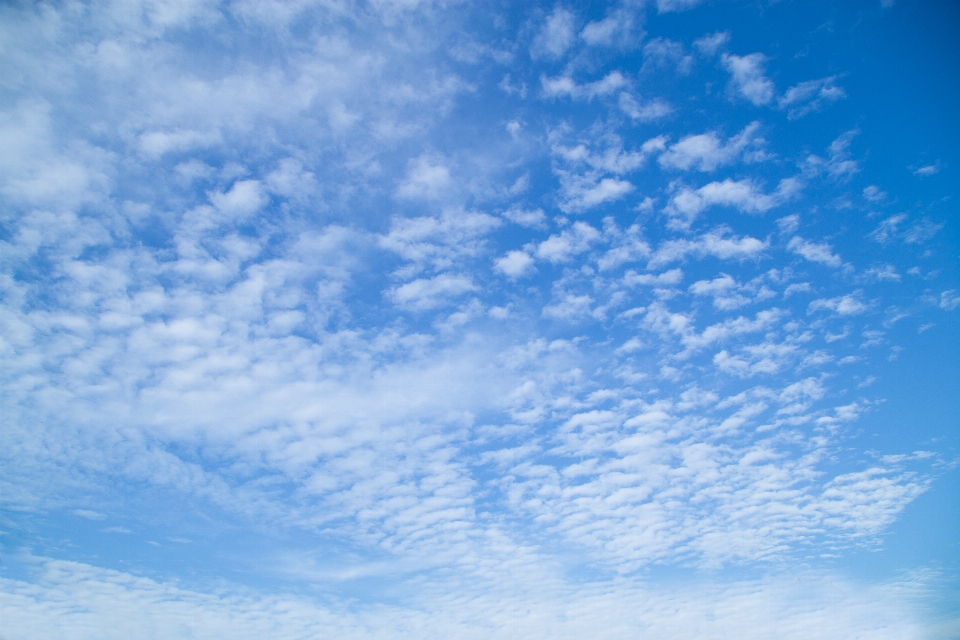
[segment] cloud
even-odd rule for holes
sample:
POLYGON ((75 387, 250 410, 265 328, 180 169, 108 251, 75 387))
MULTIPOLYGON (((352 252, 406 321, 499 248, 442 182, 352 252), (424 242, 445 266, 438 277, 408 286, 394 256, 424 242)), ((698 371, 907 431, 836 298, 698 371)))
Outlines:
POLYGON ((863 189, 863 194, 864 198, 871 202, 875 203, 882 202, 887 196, 886 192, 883 192, 877 185, 869 185, 863 189))
MULTIPOLYGON (((25 637, 157 634, 202 637, 695 637, 704 632, 807 638, 813 629, 840 637, 912 637, 931 625, 903 584, 824 583, 824 567, 877 544, 942 462, 870 457, 843 430, 875 403, 849 393, 876 365, 848 350, 883 341, 870 311, 899 304, 890 281, 917 263, 930 275, 947 259, 924 250, 941 219, 877 217, 877 239, 905 243, 881 260, 822 212, 879 179, 857 165, 843 136, 796 176, 766 189, 777 168, 754 160, 808 156, 797 122, 784 118, 767 144, 749 117, 733 123, 727 97, 692 62, 690 33, 649 40, 647 73, 666 70, 655 92, 635 84, 642 15, 631 2, 598 9, 584 27, 570 8, 509 12, 478 21, 458 5, 378 0, 361 11, 327 3, 156 3, 93 3, 80 13, 58 5, 22 5, 4 11, 2 60, 9 99, 0 110, 0 177, 6 206, 0 243, 0 415, 0 494, 38 539, 61 540, 64 521, 92 531, 70 542, 84 558, 107 558, 124 529, 141 576, 50 558, 6 556, 0 598, 6 626, 25 637), (800 216, 742 217, 780 207, 820 175, 838 183, 805 191, 800 216), (791 252, 835 262, 838 247, 860 276, 806 269, 791 252), (664 179, 667 170, 718 171, 737 171, 691 185, 664 179), (812 568, 782 577, 764 568, 795 565, 799 557, 812 568), (169 558, 189 550, 191 577, 156 554, 169 558), (685 572, 682 580, 658 580, 653 565, 685 572), (766 576, 739 582, 713 567, 766 576), (222 559, 253 585, 232 585, 222 559), (866 173, 856 190, 843 182, 855 169, 866 173), (549 101, 527 99, 550 85, 558 91, 549 101), (509 94, 489 86, 509 74, 509 94), (709 211, 714 223, 690 230, 709 211), (653 157, 663 171, 643 171, 653 157)), ((943 284, 910 311, 919 321, 957 307, 955 286, 943 284)), ((695 55, 723 55, 728 39, 718 33, 693 45, 695 55)), ((783 109, 807 109, 829 85, 820 84, 783 109)), ((761 61, 760 80, 784 74, 780 58, 761 61)), ((892 181, 887 202, 903 201, 892 181)), ((660 2, 662 12, 693 4, 660 2)))
POLYGON ((222 142, 222 138, 219 132, 204 132, 187 130, 183 131, 164 132, 160 131, 146 132, 139 135, 139 149, 144 156, 155 159, 171 152, 180 152, 212 146, 222 142))
POLYGON ((317 190, 317 184, 316 175, 312 172, 304 170, 302 162, 294 158, 287 158, 280 161, 277 169, 271 172, 266 176, 265 183, 268 190, 274 193, 288 198, 299 199, 310 198, 317 190))
POLYGON ((494 268, 510 278, 518 278, 528 273, 534 269, 533 265, 535 261, 529 254, 523 251, 515 250, 509 252, 495 261, 494 268))
MULTIPOLYGON (((661 557, 673 556, 678 548, 709 565, 714 559, 741 556, 761 557, 775 548, 777 538, 799 527, 808 530, 834 520, 834 485, 825 483, 809 495, 809 508, 766 511, 770 499, 754 500, 752 491, 776 492, 782 505, 791 500, 785 497, 812 478, 805 464, 785 461, 775 452, 772 442, 763 440, 742 448, 721 450, 702 437, 708 433, 751 433, 771 402, 791 403, 794 389, 779 396, 755 387, 754 392, 708 404, 723 408, 721 414, 704 421, 685 420, 685 406, 668 402, 637 403, 631 410, 586 408, 574 414, 557 429, 550 455, 566 458, 566 465, 557 469, 531 464, 514 466, 505 480, 519 506, 565 537, 622 567, 640 566, 661 557), (678 515, 702 500, 721 501, 731 506, 706 520, 685 521, 678 515), (669 503, 659 498, 662 491, 671 491, 669 503), (766 532, 762 536, 752 533, 758 525, 766 532)), ((871 520, 888 523, 892 514, 924 490, 921 482, 904 488, 896 469, 885 469, 881 474, 898 489, 889 495, 892 511, 888 516, 884 502, 868 485, 836 483, 845 501, 871 503, 870 515, 850 522, 859 522, 856 535, 876 530, 871 520)), ((796 345, 763 344, 750 348, 757 355, 741 362, 759 373, 776 371, 778 351, 796 351, 796 345)), ((730 325, 726 331, 756 331, 753 321, 744 321, 741 329, 730 325)), ((725 350, 716 358, 721 364, 731 359, 725 350)), ((770 320, 763 320, 760 326, 768 328, 770 320)))
POLYGON ((889 242, 892 238, 898 234, 900 224, 907 219, 907 214, 897 214, 887 218, 881 222, 877 229, 876 229, 867 236, 883 244, 889 242))
POLYGON ((854 129, 845 133, 833 141, 828 149, 828 158, 825 159, 819 156, 809 155, 804 164, 807 172, 816 173, 826 171, 829 176, 838 180, 846 180, 859 171, 859 166, 857 162, 849 158, 849 147, 853 139, 859 132, 854 129))
MULTIPOLYGON (((767 329, 783 317, 783 313, 778 309, 774 308, 758 312, 753 320, 740 316, 705 328, 702 333, 698 334, 694 331, 681 331, 681 342, 689 349, 702 349, 716 343, 726 341, 732 337, 747 334, 756 333, 767 329)), ((756 349, 756 346, 747 346, 746 350, 756 349)))
POLYGON ((619 200, 636 188, 628 181, 617 178, 603 178, 596 182, 586 179, 571 178, 565 181, 563 190, 564 200, 561 206, 561 210, 570 212, 581 211, 606 203, 619 200))
POLYGON ((530 228, 544 228, 546 217, 542 209, 525 210, 518 207, 512 207, 502 213, 503 217, 519 225, 530 228))
MULTIPOLYGON (((511 569, 512 582, 499 584, 500 599, 477 592, 487 581, 475 582, 469 600, 460 603, 447 594, 462 592, 466 581, 449 581, 436 593, 376 606, 327 602, 291 593, 261 594, 232 585, 221 585, 216 592, 187 588, 179 584, 83 564, 42 558, 33 560, 43 580, 37 585, 23 580, 4 578, 0 598, 10 626, 36 637, 62 636, 77 639, 90 629, 108 640, 136 635, 142 628, 151 628, 160 637, 175 637, 185 633, 202 640, 227 637, 243 640, 268 636, 283 640, 332 631, 345 640, 406 638, 410 627, 434 636, 467 638, 550 637, 566 640, 592 634, 603 640, 620 636, 629 629, 652 629, 671 637, 692 637, 707 623, 721 636, 733 636, 747 624, 760 635, 777 635, 788 640, 804 638, 810 628, 830 629, 825 638, 864 636, 884 640, 920 636, 924 626, 916 621, 909 599, 941 584, 937 577, 928 573, 889 583, 858 583, 832 573, 805 571, 732 582, 698 581, 696 585, 658 584, 632 580, 623 581, 617 590, 571 588, 549 571, 527 563, 521 554, 518 565, 511 569), (516 607, 529 615, 516 616, 516 607), (502 594, 510 593, 509 603, 505 603, 502 594)), ((852 478, 837 486, 837 499, 857 481, 852 478)))
POLYGON ((387 292, 387 297, 396 304, 420 311, 431 309, 449 302, 450 299, 477 289, 469 277, 456 275, 442 274, 429 279, 420 278, 394 288, 387 292))
POLYGON ((906 243, 911 244, 921 244, 931 239, 944 227, 944 223, 935 223, 928 219, 923 219, 913 225, 903 233, 903 238, 906 243))
POLYGON ((679 75, 686 75, 690 73, 693 63, 693 57, 685 53, 683 46, 680 42, 661 37, 653 39, 644 46, 643 51, 644 61, 641 72, 649 72, 656 69, 672 69, 679 75))
POLYGON ((958 296, 956 290, 943 291, 940 297, 940 301, 939 305, 942 310, 951 311, 960 306, 960 296, 958 296))
POLYGON ((761 159, 765 157, 761 149, 766 141, 755 135, 760 127, 760 122, 752 122, 740 133, 732 137, 724 144, 715 132, 687 136, 669 147, 658 157, 658 163, 664 167, 685 170, 695 169, 705 172, 710 172, 721 166, 734 162, 750 147, 755 147, 759 150, 747 155, 748 159, 761 159))
POLYGON ((928 219, 923 219, 911 225, 907 228, 903 228, 908 218, 907 214, 900 213, 889 217, 883 220, 876 229, 871 232, 866 236, 882 244, 887 244, 895 240, 900 240, 908 244, 921 244, 930 240, 944 227, 943 223, 935 223, 928 219))
POLYGON ((558 58, 564 54, 574 42, 576 34, 574 26, 574 14, 558 6, 547 18, 534 40, 530 50, 533 58, 558 58))
POLYGON ((892 265, 889 264, 877 267, 872 267, 866 270, 864 275, 879 281, 901 281, 901 276, 892 265))
POLYGON ((501 225, 502 220, 485 213, 450 208, 443 211, 440 216, 424 216, 413 218, 393 218, 389 232, 379 237, 379 246, 396 254, 413 264, 407 269, 412 273, 428 267, 437 270, 445 269, 457 264, 463 258, 477 256, 482 252, 487 234, 501 225))
POLYGON ((723 64, 731 76, 730 89, 735 93, 757 106, 762 106, 771 103, 775 96, 775 86, 764 74, 767 57, 761 53, 754 53, 744 56, 739 56, 731 54, 723 54, 721 58, 723 64))
POLYGON ((682 270, 677 268, 657 274, 638 274, 632 270, 627 271, 623 276, 624 283, 628 286, 644 285, 649 286, 671 286, 679 284, 683 278, 683 274, 682 270))
POLYGON ((643 32, 637 23, 642 19, 642 15, 635 15, 634 11, 625 7, 611 12, 603 19, 589 22, 580 32, 580 37, 588 44, 594 46, 630 46, 643 37, 643 32))
POLYGON ((824 310, 832 311, 842 316, 853 315, 857 315, 865 312, 870 309, 870 305, 860 300, 859 292, 847 295, 827 299, 823 298, 812 301, 808 306, 808 313, 813 313, 817 311, 824 310))
POLYGON ((597 261, 598 268, 602 271, 607 271, 627 262, 633 262, 649 258, 651 251, 649 243, 642 237, 639 225, 632 225, 625 232, 620 230, 613 222, 612 218, 605 218, 604 223, 604 238, 610 241, 611 247, 597 261))
POLYGON ((780 234, 787 235, 794 233, 799 229, 800 223, 800 217, 796 214, 792 214, 778 219, 776 221, 780 234))
POLYGON ((936 164, 921 166, 913 171, 914 174, 924 177, 934 175, 939 172, 940 168, 939 160, 936 164))
POLYGON ((603 78, 591 83, 579 85, 569 76, 563 76, 552 78, 541 76, 542 91, 545 98, 553 98, 566 96, 576 99, 592 99, 599 96, 605 96, 616 92, 627 84, 626 78, 618 71, 612 71, 603 78))
POLYGON ((106 518, 106 516, 98 512, 92 510, 84 509, 74 509, 72 513, 83 518, 91 520, 102 520, 106 518))
POLYGON ((783 202, 793 196, 799 191, 801 184, 796 178, 788 178, 781 180, 775 192, 768 194, 761 192, 751 180, 734 181, 728 178, 721 182, 712 182, 695 190, 688 187, 677 187, 668 205, 665 210, 670 218, 670 227, 677 229, 688 229, 694 220, 705 210, 714 206, 731 206, 745 213, 763 213, 778 206, 783 202))
POLYGON ((408 199, 437 199, 444 195, 451 186, 450 170, 441 162, 436 161, 424 156, 411 161, 407 175, 403 181, 398 185, 396 193, 398 197, 408 199))
POLYGON ((255 213, 266 204, 267 198, 264 193, 260 182, 256 180, 244 180, 236 182, 228 192, 224 193, 213 192, 209 195, 211 203, 224 215, 237 218, 245 218, 255 213))
POLYGON ((600 239, 600 233, 588 224, 577 221, 570 228, 563 231, 558 235, 552 235, 537 246, 536 253, 537 257, 553 263, 567 262, 575 256, 588 250, 592 244, 600 239))
POLYGON ((663 139, 658 137, 643 143, 639 151, 624 150, 621 136, 612 133, 599 139, 586 138, 573 145, 566 142, 566 127, 561 127, 549 133, 551 151, 557 161, 552 171, 560 178, 560 209, 566 213, 584 211, 602 204, 619 200, 634 190, 634 184, 621 177, 642 167, 649 155, 662 148, 663 139))
POLYGON ((701 0, 657 0, 657 8, 659 13, 680 12, 690 9, 700 4, 701 0))
POLYGON ((770 375, 778 372, 790 365, 795 359, 798 350, 795 345, 766 342, 759 345, 746 347, 736 354, 732 354, 725 349, 717 353, 713 359, 713 364, 723 372, 743 378, 749 378, 759 375, 770 375))
POLYGON ((545 306, 541 314, 545 317, 564 320, 571 320, 590 314, 590 307, 594 300, 590 296, 582 295, 566 294, 557 303, 545 306))
POLYGON ((655 249, 653 256, 647 266, 648 269, 655 269, 673 262, 683 260, 689 255, 699 256, 713 256, 724 260, 731 259, 743 260, 756 258, 769 247, 768 242, 747 236, 739 237, 729 235, 729 230, 720 228, 704 234, 693 240, 683 239, 665 241, 655 249))
POLYGON ((652 122, 665 117, 673 113, 673 107, 667 102, 658 98, 642 103, 629 93, 624 92, 620 94, 619 103, 621 110, 633 119, 642 122, 652 122))
POLYGON ((801 117, 815 111, 819 111, 824 105, 847 97, 845 91, 835 84, 836 76, 802 82, 788 89, 777 101, 779 109, 788 111, 788 117, 792 119, 801 117))
POLYGON ((717 32, 702 37, 694 41, 694 47, 698 49, 704 56, 713 56, 720 50, 726 47, 730 40, 730 31, 724 31, 722 32, 717 32))
POLYGON ((794 236, 787 245, 787 249, 801 256, 807 260, 836 268, 842 265, 842 260, 839 256, 832 253, 832 248, 829 244, 823 243, 818 244, 805 240, 798 236, 794 236))
POLYGON ((709 296, 713 298, 713 305, 716 309, 725 310, 733 310, 751 303, 755 295, 759 299, 764 299, 773 296, 773 292, 765 288, 753 290, 757 288, 742 285, 729 275, 722 273, 719 277, 709 280, 699 280, 689 287, 690 292, 698 296, 709 296))

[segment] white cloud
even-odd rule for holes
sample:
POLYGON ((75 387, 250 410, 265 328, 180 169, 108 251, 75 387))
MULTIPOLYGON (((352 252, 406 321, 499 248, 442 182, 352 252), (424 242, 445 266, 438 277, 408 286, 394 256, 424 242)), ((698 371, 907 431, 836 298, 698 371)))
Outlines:
POLYGON ((603 78, 591 83, 579 85, 569 76, 563 76, 552 78, 541 76, 542 91, 545 97, 553 98, 566 96, 577 99, 591 99, 596 97, 609 95, 618 91, 627 84, 626 78, 618 71, 612 71, 603 78))
POLYGON ((721 59, 724 66, 731 75, 731 90, 757 106, 767 105, 773 101, 775 94, 774 84, 764 75, 767 57, 761 53, 755 53, 744 56, 739 56, 731 54, 723 54, 721 59))
POLYGON ((150 158, 157 158, 169 152, 180 152, 212 146, 223 141, 219 132, 201 132, 200 131, 186 131, 162 132, 158 131, 141 133, 139 137, 139 148, 142 154, 150 158))
POLYGON ((838 180, 846 180, 859 171, 859 166, 857 162, 849 158, 849 147, 854 137, 858 134, 858 130, 852 130, 845 133, 833 141, 828 149, 828 158, 825 159, 815 155, 810 155, 805 162, 805 167, 808 172, 818 173, 824 171, 831 177, 838 180))
POLYGON ((537 35, 531 47, 531 55, 535 57, 558 58, 564 54, 574 42, 575 38, 574 18, 573 14, 558 6, 546 19, 541 29, 537 35))
POLYGON ((608 178, 594 182, 589 179, 581 179, 571 178, 566 181, 563 186, 564 201, 561 206, 561 210, 574 212, 589 209, 602 204, 619 200, 634 190, 634 186, 628 181, 617 178, 608 178))
POLYGON ((800 216, 796 214, 792 214, 778 219, 776 220, 779 231, 782 235, 788 235, 794 233, 799 229, 800 221, 800 216))
POLYGON ((509 252, 495 261, 494 268, 510 278, 517 278, 527 274, 533 270, 534 259, 527 253, 523 251, 515 250, 509 252))
POLYGON ((871 267, 865 271, 865 275, 878 281, 893 281, 898 282, 901 280, 901 276, 896 270, 894 266, 890 264, 888 264, 881 266, 871 267))
POLYGON ((787 249, 801 256, 809 261, 819 263, 836 268, 842 266, 842 260, 839 255, 834 254, 831 246, 826 243, 814 243, 806 240, 798 236, 794 236, 787 245, 787 249))
POLYGON ((512 207, 503 212, 503 217, 519 225, 530 228, 544 228, 546 217, 542 209, 525 210, 518 207, 512 207))
POLYGON ((745 213, 762 213, 780 205, 784 201, 795 195, 801 187, 801 183, 796 178, 788 178, 781 180, 775 192, 768 194, 761 192, 752 181, 746 179, 737 181, 728 178, 721 182, 712 182, 695 190, 688 187, 678 187, 665 210, 670 217, 670 227, 678 229, 688 229, 701 212, 713 206, 732 206, 745 213))
POLYGON ((564 143, 567 132, 567 127, 560 127, 550 133, 551 150, 557 161, 552 171, 560 178, 561 210, 568 213, 584 211, 602 204, 619 200, 634 189, 633 183, 621 177, 642 167, 649 155, 662 147, 663 139, 658 137, 644 143, 638 151, 624 150, 621 137, 613 132, 598 139, 589 137, 572 146, 564 143))
POLYGON ((642 237, 639 225, 632 225, 624 232, 617 227, 611 218, 605 218, 604 223, 604 235, 611 243, 611 248, 598 259, 597 266, 603 272, 625 263, 649 258, 651 251, 649 243, 642 237))
POLYGON ((739 354, 731 354, 725 349, 717 353, 713 359, 713 363, 723 372, 743 378, 748 378, 758 375, 776 373, 789 365, 798 350, 792 345, 782 345, 771 343, 764 343, 759 345, 744 348, 739 354))
POLYGON ((899 234, 899 225, 907 219, 907 214, 897 214, 887 218, 881 222, 877 229, 870 233, 868 236, 882 244, 886 244, 894 237, 899 234))
POLYGON ((700 257, 709 255, 722 259, 732 259, 743 260, 756 258, 768 248, 769 243, 749 236, 738 237, 729 235, 729 231, 725 229, 716 229, 691 240, 685 239, 665 241, 654 250, 654 254, 647 266, 648 269, 655 269, 675 261, 683 260, 689 255, 694 255, 700 257))
POLYGON ((552 235, 537 246, 536 253, 537 257, 553 263, 560 263, 569 261, 575 256, 588 250, 592 244, 600 239, 600 232, 586 223, 578 221, 558 235, 552 235))
POLYGON ((636 23, 643 17, 636 16, 629 6, 612 12, 602 19, 590 22, 581 30, 580 37, 588 44, 594 46, 629 46, 642 37, 643 32, 636 23))
POLYGON ((923 219, 913 225, 903 233, 903 240, 908 244, 921 244, 931 239, 944 227, 944 223, 935 223, 928 219, 923 219))
POLYGON ((689 287, 690 292, 698 296, 709 296, 713 298, 713 306, 718 309, 725 310, 733 310, 750 303, 752 299, 745 295, 741 284, 727 274, 722 274, 718 277, 710 280, 699 280, 689 287))
POLYGON ((278 168, 267 175, 265 181, 266 186, 272 192, 290 198, 298 199, 307 197, 314 194, 318 188, 315 173, 304 170, 302 162, 294 158, 285 158, 278 163, 278 168))
POLYGON ((958 295, 956 290, 943 291, 940 297, 940 301, 939 305, 942 310, 951 311, 960 306, 960 295, 958 295))
POLYGON ((644 62, 641 71, 647 71, 660 68, 673 69, 678 75, 686 75, 690 73, 694 61, 692 56, 685 53, 682 43, 661 37, 652 40, 643 47, 644 62))
POLYGON ((702 37, 694 41, 694 47, 698 49, 704 56, 713 56, 720 50, 726 47, 730 40, 730 31, 724 31, 722 32, 717 32, 702 37))
POLYGON ((87 509, 74 509, 72 513, 83 518, 91 520, 102 520, 106 518, 105 515, 95 511, 87 509))
POLYGON ((624 112, 633 119, 642 122, 652 122, 663 118, 673 113, 673 108, 669 103, 662 99, 658 98, 642 103, 629 93, 624 92, 620 94, 619 105, 624 112))
MULTIPOLYGON (((705 328, 699 335, 694 332, 683 332, 682 342, 689 349, 701 349, 719 342, 723 342, 734 336, 759 332, 768 329, 783 317, 783 313, 778 309, 774 308, 758 312, 753 320, 740 316, 705 328)), ((754 348, 747 346, 747 350, 754 348)))
POLYGON ((883 192, 877 185, 869 185, 863 189, 863 194, 864 198, 871 202, 875 203, 882 202, 887 196, 886 192, 883 192))
POLYGON ((449 170, 443 163, 424 156, 411 161, 406 178, 398 185, 396 193, 398 197, 409 199, 437 199, 443 196, 451 186, 451 178, 449 170))
MULTIPOLYGON (((190 540, 194 584, 217 584, 217 593, 189 590, 176 564, 138 561, 150 579, 60 560, 29 558, 0 587, 6 636, 135 637, 145 629, 170 637, 687 637, 751 633, 781 637, 911 637, 925 630, 902 585, 826 587, 817 554, 870 546, 928 482, 924 462, 890 458, 870 465, 838 430, 869 406, 846 391, 874 365, 843 350, 884 340, 866 312, 889 307, 890 280, 917 263, 931 279, 945 258, 920 246, 940 227, 939 219, 886 219, 876 238, 907 243, 881 260, 862 252, 849 228, 825 229, 830 192, 808 188, 803 206, 804 236, 830 238, 850 262, 874 266, 847 277, 808 277, 768 239, 796 237, 799 217, 747 218, 716 209, 721 222, 691 233, 654 209, 688 190, 694 216, 721 205, 759 214, 787 201, 800 184, 790 178, 768 194, 766 172, 745 164, 705 186, 669 185, 644 163, 657 155, 673 168, 715 171, 762 149, 754 128, 726 141, 718 131, 736 132, 723 91, 704 91, 707 77, 665 78, 655 94, 627 72, 642 36, 635 4, 618 5, 584 27, 564 8, 530 18, 523 10, 474 21, 455 4, 377 0, 361 12, 327 3, 160 3, 20 6, 5 10, 0 55, 9 99, 0 111, 0 179, 6 205, 0 239, 0 420, 0 496, 39 527, 38 536, 60 540, 43 522, 70 522, 103 533, 71 541, 83 557, 96 557, 119 536, 172 558, 190 540), (800 556, 812 573, 712 584, 698 568, 793 566, 800 556), (573 100, 525 101, 539 77, 566 82, 573 100), (668 146, 667 131, 639 131, 671 114, 700 133, 668 146), (683 580, 659 582, 641 570, 655 564, 693 571, 683 580), (270 589, 231 586, 218 557, 228 557, 242 575, 270 589), (604 221, 561 215, 605 205, 604 221), (278 583, 301 595, 322 584, 324 597, 278 595, 278 583), (243 539, 237 546, 215 534, 224 522, 243 539), (532 35, 537 63, 517 57, 532 35), (265 47, 206 46, 254 39, 265 47), (486 81, 511 75, 502 94, 486 81), (144 510, 169 514, 159 529, 144 510)), ((646 69, 698 73, 684 44, 653 38, 646 69)), ((843 136, 807 172, 843 179, 857 169, 843 136)), ((919 319, 957 307, 957 293, 946 283, 910 310, 919 319)), ((805 139, 785 117, 770 154, 795 159, 805 139)), ((833 248, 799 239, 794 248, 833 261, 833 248)), ((707 56, 725 51, 722 33, 692 45, 707 56)), ((820 99, 824 84, 784 109, 802 109, 820 99)), ((659 2, 664 11, 693 3, 659 2)))
POLYGON ((580 37, 589 44, 594 45, 609 45, 613 40, 615 35, 621 28, 619 21, 614 17, 610 16, 601 20, 588 23, 581 31, 580 37))
POLYGON ((831 103, 847 97, 845 91, 835 84, 836 76, 802 82, 788 89, 778 100, 778 108, 787 110, 789 119, 799 118, 811 112, 820 110, 824 104, 831 103))
POLYGON ((267 198, 264 193, 260 182, 256 180, 244 180, 236 182, 228 192, 224 193, 213 192, 209 194, 211 203, 223 214, 232 218, 245 218, 255 213, 266 204, 267 198))
POLYGON ((657 8, 659 13, 679 12, 690 9, 700 4, 701 0, 657 0, 657 8))
POLYGON ((624 275, 623 280, 627 286, 643 285, 652 286, 671 286, 679 284, 683 278, 683 271, 677 268, 657 274, 638 274, 632 270, 627 271, 624 275))
POLYGON ((584 295, 567 294, 554 304, 548 305, 543 308, 542 315, 549 318, 568 320, 572 320, 590 314, 590 307, 594 300, 590 296, 584 295))
POLYGON ((858 293, 841 296, 828 299, 823 298, 812 301, 808 306, 808 313, 812 313, 821 310, 829 310, 834 312, 841 316, 861 314, 870 309, 870 305, 861 301, 858 293))
POLYGON ((503 223, 500 219, 485 213, 446 208, 439 217, 425 216, 413 218, 393 218, 389 233, 378 238, 380 246, 399 255, 411 263, 415 272, 427 267, 439 270, 451 267, 464 258, 479 255, 483 249, 486 235, 503 223))
MULTIPOLYGON (((925 631, 911 602, 940 583, 934 574, 922 574, 889 583, 856 583, 835 574, 804 570, 752 580, 730 582, 698 581, 696 585, 663 584, 622 579, 617 589, 572 588, 548 570, 529 562, 521 551, 512 565, 496 567, 510 578, 495 583, 499 598, 480 593, 478 589, 491 583, 490 578, 474 579, 472 590, 463 579, 446 581, 434 592, 414 598, 412 606, 403 606, 408 600, 375 606, 326 602, 307 596, 284 593, 267 594, 222 584, 214 593, 80 563, 39 558, 34 561, 43 580, 38 584, 4 577, 0 597, 11 640, 32 637, 82 638, 94 634, 107 640, 133 637, 150 627, 159 638, 189 635, 200 640, 228 637, 240 640, 268 637, 284 640, 332 632, 344 640, 409 638, 409 629, 433 636, 471 639, 515 637, 573 639, 589 635, 604 640, 628 635, 636 630, 655 630, 666 637, 692 637, 707 624, 718 637, 734 637, 748 625, 756 634, 798 640, 809 636, 809 629, 822 629, 827 640, 861 636, 885 640, 921 637, 925 631), (473 597, 459 600, 450 595, 465 592, 473 597)), ((835 499, 842 501, 852 487, 868 479, 850 478, 838 484, 835 499)), ((834 509, 859 505, 836 503, 834 509)))
POLYGON ((788 285, 783 294, 784 299, 788 298, 793 295, 797 293, 808 292, 812 291, 811 283, 793 283, 795 284, 788 285))
POLYGON ((387 292, 387 296, 396 304, 420 311, 434 308, 448 303, 452 298, 477 289, 469 277, 458 275, 441 274, 429 279, 420 278, 394 288, 387 292))
MULTIPOLYGON (((686 136, 678 142, 668 147, 666 151, 659 156, 658 162, 661 166, 685 170, 695 169, 706 172, 712 171, 721 166, 735 162, 749 147, 762 148, 765 144, 765 140, 756 134, 760 127, 760 122, 754 122, 746 126, 743 131, 727 140, 724 144, 715 132, 686 136)), ((756 151, 747 156, 747 160, 757 155, 756 151)), ((761 150, 758 159, 763 159, 765 154, 761 150)))

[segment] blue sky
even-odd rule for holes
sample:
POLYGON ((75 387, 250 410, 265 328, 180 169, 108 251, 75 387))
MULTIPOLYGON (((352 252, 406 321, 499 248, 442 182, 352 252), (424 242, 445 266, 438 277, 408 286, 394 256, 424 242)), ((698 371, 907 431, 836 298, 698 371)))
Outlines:
POLYGON ((146 0, 138 2, 14 3, 0 7, 0 390, 0 634, 5 638, 700 638, 960 638, 958 407, 960 283, 956 210, 960 96, 960 11, 952 2, 628 1, 617 3, 523 3, 146 0))

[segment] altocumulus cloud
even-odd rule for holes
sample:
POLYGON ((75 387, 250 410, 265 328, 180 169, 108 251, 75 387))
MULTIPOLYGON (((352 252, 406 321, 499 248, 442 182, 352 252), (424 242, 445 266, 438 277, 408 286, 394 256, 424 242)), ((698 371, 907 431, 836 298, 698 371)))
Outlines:
MULTIPOLYGON (((774 41, 737 32, 753 5, 730 3, 731 19, 665 33, 669 21, 710 14, 695 0, 610 3, 588 9, 550 4, 480 6, 425 2, 263 3, 198 1, 16 5, 0 8, 1 52, 0 271, 0 500, 3 504, 0 609, 4 638, 210 637, 481 638, 786 637, 950 637, 958 621, 934 606, 933 594, 957 589, 928 562, 864 576, 849 559, 882 547, 911 504, 940 486, 956 459, 932 428, 915 439, 889 427, 882 381, 899 357, 956 324, 960 285, 945 266, 949 239, 937 181, 950 165, 897 161, 897 181, 867 161, 871 132, 837 111, 844 104, 867 104, 820 53, 798 74, 774 41)), ((771 2, 766 19, 774 35, 794 28, 771 2)))

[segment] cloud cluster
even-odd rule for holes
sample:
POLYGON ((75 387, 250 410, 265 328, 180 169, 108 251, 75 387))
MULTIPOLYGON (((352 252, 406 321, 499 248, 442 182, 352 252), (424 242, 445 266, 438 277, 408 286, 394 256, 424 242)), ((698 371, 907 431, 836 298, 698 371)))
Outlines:
MULTIPOLYGON (((147 627, 172 637, 434 636, 455 637, 698 635, 705 627, 802 637, 828 619, 836 636, 907 637, 919 627, 893 586, 843 594, 793 575, 704 586, 648 583, 638 577, 652 566, 759 571, 816 554, 871 546, 931 481, 941 453, 885 458, 857 440, 857 420, 882 402, 863 386, 879 344, 897 347, 891 316, 956 313, 957 286, 936 279, 930 251, 942 226, 933 215, 896 212, 896 189, 867 173, 848 123, 821 156, 778 132, 845 95, 834 75, 776 91, 776 58, 729 53, 730 33, 678 40, 644 33, 644 12, 694 9, 696 1, 662 0, 654 6, 621 2, 590 15, 559 5, 480 19, 464 7, 411 2, 351 4, 200 2, 5 7, 1 24, 4 103, 0 110, 2 217, 0 221, 0 499, 16 514, 54 514, 151 547, 207 543, 225 558, 249 555, 214 532, 270 530, 255 588, 239 588, 210 561, 197 559, 198 587, 161 561, 144 560, 151 578, 52 557, 23 556, 23 575, 4 577, 0 598, 11 637, 129 635, 147 627), (715 55, 730 92, 703 93, 702 62, 715 55), (838 229, 829 215, 846 202, 870 223, 862 232, 838 229), (290 589, 263 586, 281 574, 290 589)), ((58 536, 16 522, 10 528, 28 550, 58 536)))
POLYGON ((516 572, 517 586, 501 585, 512 597, 472 594, 468 600, 449 595, 464 585, 446 584, 448 591, 419 597, 411 607, 404 596, 399 604, 355 607, 339 601, 323 603, 298 595, 261 595, 220 590, 210 593, 121 572, 99 569, 86 564, 33 558, 39 581, 32 583, 4 578, 0 603, 9 626, 5 633, 13 640, 37 634, 76 638, 125 638, 148 629, 158 637, 233 638, 299 638, 313 634, 333 634, 345 638, 403 638, 412 633, 473 638, 513 638, 519 633, 528 638, 576 638, 588 633, 600 638, 626 638, 637 630, 670 637, 694 635, 707 625, 717 634, 735 634, 747 626, 759 633, 774 633, 783 638, 804 638, 810 628, 824 629, 824 638, 841 638, 859 634, 877 638, 920 638, 924 630, 912 608, 901 603, 904 592, 915 599, 939 584, 936 575, 916 575, 865 590, 833 574, 809 573, 724 584, 703 584, 695 588, 651 588, 643 584, 617 584, 615 589, 592 584, 570 592, 555 577, 529 566, 527 574, 516 572))

